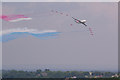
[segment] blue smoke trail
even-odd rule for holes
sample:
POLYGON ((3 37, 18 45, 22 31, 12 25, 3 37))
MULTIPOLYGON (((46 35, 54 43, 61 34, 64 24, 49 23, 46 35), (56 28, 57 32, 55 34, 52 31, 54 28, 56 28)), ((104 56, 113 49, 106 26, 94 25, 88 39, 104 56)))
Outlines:
POLYGON ((30 35, 31 35, 40 39, 45 39, 54 38, 60 34, 62 32, 50 32, 52 31, 48 32, 50 31, 46 32, 39 32, 41 33, 37 32, 36 33, 34 32, 28 32, 30 31, 25 32, 21 31, 22 32, 13 32, 1 35, 0 38, 0 42, 6 42, 16 39, 26 37, 30 35))

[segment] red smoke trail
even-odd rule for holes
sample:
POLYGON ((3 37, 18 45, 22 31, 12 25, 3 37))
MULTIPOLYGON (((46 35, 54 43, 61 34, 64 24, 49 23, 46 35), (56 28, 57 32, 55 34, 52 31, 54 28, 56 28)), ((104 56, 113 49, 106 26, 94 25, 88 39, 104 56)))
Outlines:
POLYGON ((6 15, 8 16, 4 15, 1 15, 0 18, 6 21, 12 21, 13 19, 13 22, 20 21, 20 18, 22 20, 30 20, 30 18, 23 15, 6 15), (19 20, 17 20, 18 18, 19 20))
POLYGON ((51 12, 55 13, 53 12, 58 13, 62 15, 65 14, 63 15, 67 16, 69 15, 58 11, 51 10, 51 12))
POLYGON ((72 26, 74 24, 69 24, 72 26))
POLYGON ((92 29, 89 27, 90 34, 93 35, 94 35, 92 29))
POLYGON ((68 14, 65 15, 68 16, 68 14))

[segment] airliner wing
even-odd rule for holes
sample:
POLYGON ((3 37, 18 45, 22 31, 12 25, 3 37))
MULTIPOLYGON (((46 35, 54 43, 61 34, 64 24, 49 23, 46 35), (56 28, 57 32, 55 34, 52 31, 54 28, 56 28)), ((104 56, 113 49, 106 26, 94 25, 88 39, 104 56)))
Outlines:
POLYGON ((86 26, 88 26, 84 23, 81 23, 86 26))

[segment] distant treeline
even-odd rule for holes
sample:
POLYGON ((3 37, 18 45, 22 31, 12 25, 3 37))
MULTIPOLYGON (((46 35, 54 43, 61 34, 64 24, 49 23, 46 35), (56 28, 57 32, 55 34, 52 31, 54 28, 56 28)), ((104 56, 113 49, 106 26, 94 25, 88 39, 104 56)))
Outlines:
POLYGON ((100 72, 96 71, 92 72, 82 71, 50 71, 49 69, 45 69, 43 72, 40 68, 39 70, 33 71, 24 71, 10 70, 3 70, 2 73, 2 77, 5 78, 105 78, 118 77, 117 73, 113 72, 100 72))

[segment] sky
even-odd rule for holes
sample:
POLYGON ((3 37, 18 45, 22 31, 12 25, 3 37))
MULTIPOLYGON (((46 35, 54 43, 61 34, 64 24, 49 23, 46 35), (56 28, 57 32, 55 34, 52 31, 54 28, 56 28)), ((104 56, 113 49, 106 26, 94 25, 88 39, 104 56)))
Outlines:
POLYGON ((120 0, 0 0, 3 2, 118 2, 120 0))
POLYGON ((16 22, 14 23, 2 20, 2 31, 13 29, 20 29, 20 30, 25 28, 30 29, 35 29, 38 31, 54 30, 61 33, 51 38, 43 39, 33 36, 29 35, 5 42, 2 43, 2 59, 3 69, 23 69, 23 70, 27 69, 31 70, 40 68, 44 69, 45 68, 49 68, 53 70, 88 70, 113 71, 117 71, 118 67, 118 25, 118 21, 117 3, 111 3, 95 2, 91 3, 87 2, 79 2, 73 3, 67 2, 69 3, 61 2, 63 3, 51 2, 46 3, 38 2, 20 2, 16 3, 12 2, 10 3, 5 1, 2 5, 2 14, 7 15, 13 15, 22 14, 24 15, 33 18, 31 19, 33 20, 16 22), (89 26, 85 27, 85 26, 80 24, 76 24, 72 18, 73 17, 74 17, 78 19, 86 19, 87 21, 86 25, 87 24, 89 26), (61 15, 57 13, 53 12, 52 14, 51 10, 57 11, 64 14, 68 14, 70 16, 61 15), (93 31, 94 35, 90 35, 88 27, 91 27, 93 31), (72 26, 69 25, 72 24, 72 26))

